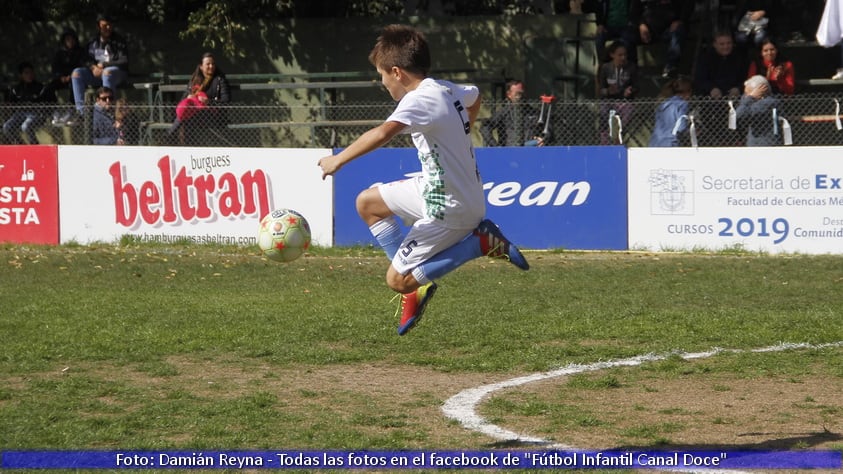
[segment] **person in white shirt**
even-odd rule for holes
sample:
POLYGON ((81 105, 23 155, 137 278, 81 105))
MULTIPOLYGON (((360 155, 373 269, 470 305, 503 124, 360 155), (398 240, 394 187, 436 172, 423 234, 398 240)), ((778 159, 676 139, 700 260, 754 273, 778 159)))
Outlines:
POLYGON ((839 46, 841 56, 836 72, 832 77, 833 80, 839 80, 843 79, 843 41, 843 0, 826 0, 824 10, 816 34, 816 38, 819 45, 828 48, 839 46))
POLYGON ((381 76, 384 86, 398 105, 384 123, 367 131, 338 154, 321 158, 318 162, 324 177, 337 173, 343 165, 383 145, 400 133, 411 134, 423 171, 418 177, 388 183, 364 190, 358 196, 356 203, 358 212, 392 262, 385 277, 389 287, 402 294, 398 334, 403 335, 417 324, 437 288, 433 280, 443 276, 468 261, 483 255, 506 259, 525 271, 530 266, 519 250, 506 239, 495 224, 485 218, 485 196, 470 137, 470 130, 480 108, 479 89, 472 85, 460 85, 427 77, 431 62, 428 44, 423 33, 407 25, 389 25, 383 29, 368 58, 381 76), (404 237, 396 217, 413 226, 404 237))

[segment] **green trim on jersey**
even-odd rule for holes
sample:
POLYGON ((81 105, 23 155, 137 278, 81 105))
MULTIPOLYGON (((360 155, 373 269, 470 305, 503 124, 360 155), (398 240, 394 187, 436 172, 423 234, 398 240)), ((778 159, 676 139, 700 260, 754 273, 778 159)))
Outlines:
POLYGON ((439 220, 444 220, 445 207, 446 201, 445 186, 445 182, 442 177, 445 173, 444 169, 440 164, 439 160, 440 154, 435 150, 438 148, 435 144, 432 151, 428 154, 418 153, 418 157, 421 163, 424 173, 425 181, 423 185, 422 196, 425 203, 426 214, 430 217, 439 220))

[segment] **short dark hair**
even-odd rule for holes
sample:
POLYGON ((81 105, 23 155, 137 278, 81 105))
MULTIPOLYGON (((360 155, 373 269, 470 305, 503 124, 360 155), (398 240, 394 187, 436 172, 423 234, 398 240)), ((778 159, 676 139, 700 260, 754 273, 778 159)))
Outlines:
POLYGON ((378 39, 369 56, 369 61, 376 67, 387 69, 394 67, 398 67, 409 72, 426 76, 431 66, 431 59, 428 44, 424 34, 412 26, 397 24, 393 24, 384 27, 378 39))
POLYGON ((96 23, 97 22, 98 23, 102 21, 106 21, 110 23, 114 22, 111 16, 111 15, 105 13, 101 13, 97 15, 96 23))
POLYGON ((26 69, 34 70, 34 69, 33 65, 29 62, 28 61, 24 61, 18 64, 18 71, 19 73, 23 73, 26 69))

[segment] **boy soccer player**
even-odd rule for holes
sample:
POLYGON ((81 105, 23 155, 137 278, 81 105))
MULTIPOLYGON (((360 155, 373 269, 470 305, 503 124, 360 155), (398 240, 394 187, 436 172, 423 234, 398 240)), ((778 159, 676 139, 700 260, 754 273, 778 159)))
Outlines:
POLYGON ((391 25, 384 28, 369 56, 369 60, 381 76, 382 83, 398 105, 384 123, 364 133, 339 154, 321 158, 318 163, 324 176, 335 174, 343 165, 383 145, 399 133, 411 133, 422 168, 422 176, 388 183, 361 191, 356 200, 356 209, 391 261, 386 277, 387 286, 402 294, 398 334, 403 335, 418 322, 437 288, 433 280, 443 276, 468 261, 483 255, 505 259, 526 271, 530 266, 519 250, 506 239, 495 224, 485 218, 485 197, 469 134, 480 107, 478 87, 460 85, 427 77, 431 62, 427 41, 420 31, 405 25, 391 25), (402 236, 396 215, 412 226, 406 237, 402 236))

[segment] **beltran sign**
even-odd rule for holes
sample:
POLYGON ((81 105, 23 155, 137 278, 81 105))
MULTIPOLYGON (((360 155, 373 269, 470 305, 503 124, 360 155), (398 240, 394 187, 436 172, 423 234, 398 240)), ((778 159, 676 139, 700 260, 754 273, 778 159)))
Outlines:
POLYGON ((82 243, 97 241, 111 242, 129 235, 142 241, 166 242, 185 239, 197 243, 256 245, 259 220, 273 209, 284 207, 296 210, 308 217, 315 245, 332 245, 331 180, 321 180, 321 170, 316 165, 317 159, 331 153, 328 149, 181 148, 180 148, 59 146, 60 215, 61 242, 76 241, 82 243))
MULTIPOLYGON (((543 147, 539 148, 478 148, 476 154, 487 197, 487 216, 500 225, 505 234, 520 246, 526 248, 602 249, 622 250, 627 248, 627 175, 626 152, 625 147, 543 147)), ((405 178, 419 172, 420 166, 414 149, 380 149, 345 166, 335 177, 335 245, 375 244, 367 227, 360 220, 354 206, 356 195, 362 190, 375 184, 405 178)))

